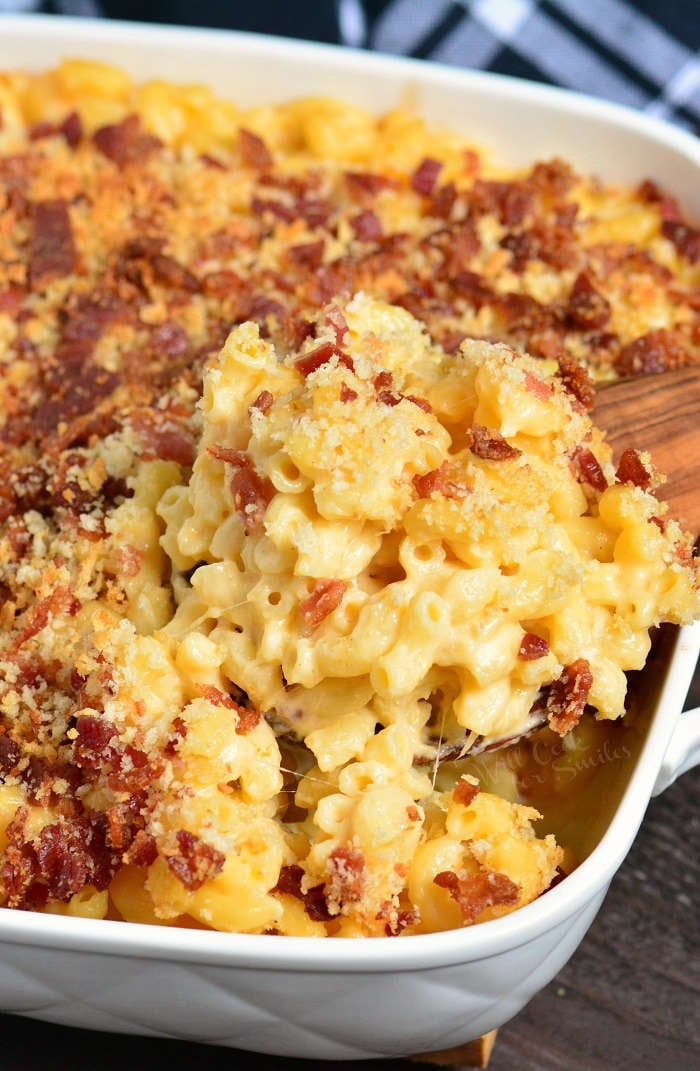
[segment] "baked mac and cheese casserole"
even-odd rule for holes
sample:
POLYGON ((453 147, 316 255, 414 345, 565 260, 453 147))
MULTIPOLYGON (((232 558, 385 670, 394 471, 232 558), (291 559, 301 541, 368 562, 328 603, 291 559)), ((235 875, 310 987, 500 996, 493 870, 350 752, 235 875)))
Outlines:
POLYGON ((647 178, 636 190, 608 187, 555 159, 507 174, 480 149, 401 110, 378 118, 326 98, 242 111, 200 86, 135 85, 116 68, 76 59, 47 74, 0 74, 0 897, 6 907, 263 934, 397 937, 464 926, 509 912, 547 891, 576 861, 544 828, 523 783, 474 767, 472 758, 536 732, 551 756, 579 747, 625 713, 627 672, 643 668, 657 624, 690 622, 700 610, 692 541, 654 493, 663 480, 648 454, 628 450, 616 459, 589 415, 595 382, 662 371, 699 360, 700 236, 672 198, 647 178))

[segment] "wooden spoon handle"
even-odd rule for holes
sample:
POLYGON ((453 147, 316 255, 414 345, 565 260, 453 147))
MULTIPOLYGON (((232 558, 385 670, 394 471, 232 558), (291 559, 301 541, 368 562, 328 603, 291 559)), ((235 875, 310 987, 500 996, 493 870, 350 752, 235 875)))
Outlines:
POLYGON ((694 534, 700 533, 700 480, 697 473, 700 460, 700 365, 623 381, 599 389, 594 404, 592 416, 595 423, 607 432, 607 437, 617 457, 627 447, 649 452, 656 467, 669 478, 657 494, 669 503, 672 514, 694 534))

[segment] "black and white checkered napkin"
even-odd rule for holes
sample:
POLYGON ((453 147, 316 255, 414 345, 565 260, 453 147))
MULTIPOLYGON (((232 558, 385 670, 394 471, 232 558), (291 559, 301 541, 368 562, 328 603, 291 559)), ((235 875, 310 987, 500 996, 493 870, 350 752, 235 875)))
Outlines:
POLYGON ((341 34, 348 43, 465 67, 485 69, 555 84, 623 103, 695 130, 700 122, 700 11, 698 0, 641 0, 630 4, 623 0, 391 0, 339 0, 341 34))
POLYGON ((626 104, 695 130, 700 123, 700 0, 505 0, 246 0, 151 0, 150 4, 127 0, 0 0, 0 12, 39 10, 78 15, 107 15, 288 33, 310 38, 336 39, 358 47, 434 60, 452 65, 485 69, 552 83, 626 104), (295 15, 290 29, 290 9, 295 15))

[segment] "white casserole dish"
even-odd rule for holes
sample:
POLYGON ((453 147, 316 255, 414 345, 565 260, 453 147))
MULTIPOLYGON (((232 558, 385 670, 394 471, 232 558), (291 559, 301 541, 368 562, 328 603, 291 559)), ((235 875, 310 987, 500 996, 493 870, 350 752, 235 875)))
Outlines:
MULTIPOLYGON (((598 809, 586 832, 594 849, 566 882, 514 914, 462 931, 407 938, 341 941, 238 935, 0 911, 0 997, 2 1009, 62 1024, 212 1042, 262 1052, 323 1059, 350 1059, 418 1053, 457 1045, 508 1020, 562 967, 583 937, 633 839, 649 799, 700 758, 700 711, 680 714, 700 648, 700 625, 667 635, 660 657, 645 678, 653 715, 630 734, 624 757, 600 772, 593 795, 598 809)), ((267 102, 312 94, 331 95, 378 111, 407 101, 428 119, 468 133, 506 163, 517 164, 558 154, 608 180, 634 182, 649 176, 673 191, 693 217, 700 218, 700 144, 683 132, 618 107, 561 91, 491 75, 251 35, 80 20, 0 16, 0 67, 49 68, 65 55, 93 57, 120 64, 138 78, 158 76, 178 81, 202 81, 241 103, 267 102)))

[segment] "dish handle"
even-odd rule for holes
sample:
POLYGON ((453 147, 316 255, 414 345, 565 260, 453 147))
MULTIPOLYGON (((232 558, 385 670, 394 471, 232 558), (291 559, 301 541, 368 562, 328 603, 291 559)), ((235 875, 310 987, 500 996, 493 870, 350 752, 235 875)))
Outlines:
POLYGON ((674 783, 677 778, 700 762, 700 707, 682 713, 678 719, 663 759, 659 773, 652 792, 652 796, 657 796, 674 783))

